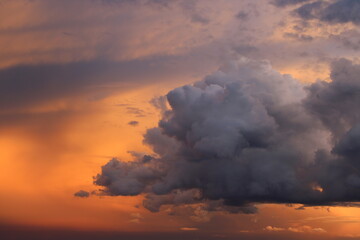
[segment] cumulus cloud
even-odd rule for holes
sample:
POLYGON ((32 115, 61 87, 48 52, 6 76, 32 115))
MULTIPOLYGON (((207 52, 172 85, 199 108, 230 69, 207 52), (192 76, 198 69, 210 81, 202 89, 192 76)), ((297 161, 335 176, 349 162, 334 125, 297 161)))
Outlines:
POLYGON ((305 19, 318 19, 325 22, 334 23, 347 23, 351 22, 355 24, 360 24, 360 17, 359 13, 360 9, 360 2, 357 0, 339 0, 331 2, 323 1, 318 1, 306 4, 298 8, 295 12, 301 17, 305 19))
POLYGON ((300 203, 306 205, 333 205, 356 201, 360 201, 359 149, 360 145, 360 118, 358 108, 360 101, 360 66, 343 59, 336 61, 332 64, 331 82, 319 81, 308 86, 303 85, 288 75, 283 75, 274 70, 268 62, 242 59, 227 64, 214 73, 191 85, 187 85, 174 89, 166 95, 169 107, 164 111, 158 127, 148 130, 144 137, 144 142, 153 148, 155 155, 146 161, 140 157, 131 162, 124 162, 114 158, 102 168, 102 172, 95 177, 95 184, 103 186, 105 194, 129 196, 145 194, 144 207, 155 212, 165 205, 201 204, 206 211, 226 211, 234 213, 256 213, 256 203, 300 203))

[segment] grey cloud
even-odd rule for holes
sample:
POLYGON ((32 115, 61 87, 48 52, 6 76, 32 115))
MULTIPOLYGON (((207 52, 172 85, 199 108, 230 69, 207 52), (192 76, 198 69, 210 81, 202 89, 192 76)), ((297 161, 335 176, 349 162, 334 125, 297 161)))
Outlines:
POLYGON ((197 10, 197 1, 191 0, 175 0, 171 1, 161 0, 103 0, 101 1, 105 4, 118 4, 139 5, 145 5, 153 7, 158 7, 168 9, 171 7, 177 7, 177 5, 183 10, 184 14, 186 14, 192 22, 207 25, 210 21, 211 20, 207 18, 197 10))
POLYGON ((241 55, 245 55, 245 56, 255 52, 257 52, 260 50, 256 47, 251 45, 245 44, 239 44, 241 45, 236 45, 234 48, 234 49, 237 53, 241 55))
POLYGON ((321 20, 331 22, 339 23, 343 23, 352 22, 358 24, 360 23, 360 2, 357 0, 340 0, 326 7, 322 13, 321 18, 321 20))
POLYGON ((135 126, 139 125, 139 122, 137 121, 133 121, 135 120, 128 122, 128 125, 135 126))
POLYGON ((360 14, 359 16, 360 9, 360 2, 357 0, 336 0, 338 1, 330 2, 322 1, 318 1, 311 3, 305 4, 294 11, 301 17, 305 19, 318 19, 325 22, 334 23, 347 23, 351 22, 355 24, 360 24, 360 14))
POLYGON ((90 193, 86 191, 82 190, 79 191, 75 193, 74 194, 75 197, 86 198, 90 196, 90 193))
POLYGON ((302 18, 307 20, 317 18, 320 16, 320 12, 319 14, 320 8, 321 10, 323 5, 324 7, 324 2, 320 1, 316 1, 316 2, 309 3, 302 6, 295 10, 296 15, 297 14, 302 18))
POLYGON ((129 154, 131 154, 135 161, 146 163, 152 160, 153 158, 154 160, 154 157, 150 155, 140 152, 134 151, 128 151, 129 154))
POLYGON ((286 37, 298 40, 304 42, 309 42, 313 40, 313 37, 309 35, 304 34, 290 33, 284 33, 284 37, 286 37))
POLYGON ((138 161, 130 162, 128 163, 119 161, 115 158, 102 167, 102 173, 98 175, 95 179, 94 183, 98 185, 105 186, 107 189, 105 193, 112 195, 116 195, 131 196, 137 195, 143 192, 148 184, 150 184, 159 176, 158 171, 155 167, 151 168, 145 165, 146 163, 138 161))
POLYGON ((6 110, 22 108, 43 103, 44 101, 48 102, 66 97, 76 96, 80 94, 92 93, 95 87, 97 96, 101 91, 105 96, 115 90, 113 88, 107 88, 105 84, 108 83, 125 82, 125 78, 130 79, 139 76, 137 72, 139 67, 146 71, 150 70, 146 63, 139 61, 124 62, 120 63, 94 60, 96 61, 71 63, 67 64, 54 64, 19 66, 0 70, 0 110, 6 110))
POLYGON ((249 16, 249 13, 244 11, 240 11, 236 16, 237 18, 244 21, 248 20, 249 16))
POLYGON ((205 209, 232 212, 255 213, 257 208, 252 204, 261 203, 300 203, 306 205, 339 205, 360 200, 359 188, 360 184, 359 163, 360 132, 359 127, 360 118, 358 108, 360 101, 360 66, 344 59, 333 62, 331 76, 332 82, 319 81, 306 87, 288 75, 282 75, 273 69, 268 62, 242 59, 224 65, 221 69, 198 82, 174 89, 166 95, 170 108, 165 110, 157 128, 149 129, 144 137, 144 142, 151 146, 156 155, 145 163, 140 159, 132 162, 123 162, 114 159, 104 166, 101 173, 96 178, 95 184, 105 187, 104 191, 111 195, 132 195, 145 194, 144 206, 152 211, 158 211, 162 205, 174 205, 202 203, 205 209))
POLYGON ((309 93, 308 97, 305 101, 308 110, 324 123, 324 125, 329 129, 336 140, 359 121, 359 111, 355 110, 360 102, 360 97, 359 93, 360 89, 360 82, 359 78, 360 74, 360 65, 355 65, 347 59, 340 59, 340 60, 333 62, 331 68, 332 69, 331 76, 332 81, 330 82, 319 81, 309 86, 307 90, 309 93))
POLYGON ((134 107, 129 107, 131 106, 127 107, 126 106, 127 112, 128 113, 133 114, 137 117, 145 117, 146 115, 145 111, 141 109, 134 107))
POLYGON ((275 0, 271 1, 271 3, 278 7, 285 7, 291 5, 296 5, 296 4, 308 2, 310 0, 275 0))
MULTIPOLYGON (((360 164, 358 163, 358 159, 360 159, 360 124, 358 124, 350 129, 341 139, 334 149, 334 153, 347 158, 348 159, 353 159, 352 164, 356 166, 353 167, 359 168, 360 164)), ((351 179, 356 180, 360 188, 360 178, 358 177, 354 177, 351 179)))
POLYGON ((164 113, 168 110, 167 104, 167 100, 165 96, 161 96, 159 97, 155 97, 150 100, 150 103, 158 110, 163 114, 164 113))
POLYGON ((99 0, 102 2, 106 4, 137 4, 141 3, 146 4, 154 4, 164 6, 169 6, 167 5, 171 2, 170 1, 162 0, 99 0))
POLYGON ((355 51, 359 51, 360 49, 360 33, 357 29, 353 29, 355 30, 346 31, 340 34, 336 35, 330 35, 330 38, 340 43, 340 46, 346 49, 354 50, 355 51))
MULTIPOLYGON (((80 99, 97 100, 103 98, 115 92, 121 92, 141 85, 168 80, 169 76, 187 72, 195 73, 199 71, 203 71, 208 65, 204 65, 202 70, 191 63, 190 56, 157 56, 143 59, 117 62, 98 59, 87 61, 82 61, 63 64, 55 64, 21 65, 8 68, 0 69, 0 113, 11 111, 15 111, 45 103, 47 104, 60 99, 72 100, 82 98, 80 99)), ((140 116, 145 114, 141 110, 129 107, 128 110, 140 116)))

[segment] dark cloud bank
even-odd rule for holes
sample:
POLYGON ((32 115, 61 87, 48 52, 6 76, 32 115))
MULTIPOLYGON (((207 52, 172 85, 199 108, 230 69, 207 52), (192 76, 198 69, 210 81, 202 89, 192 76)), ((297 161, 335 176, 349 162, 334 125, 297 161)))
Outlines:
MULTIPOLYGON (((325 22, 334 23, 347 23, 351 22, 355 24, 360 24, 360 0, 337 0, 335 1, 317 1, 305 4, 294 11, 302 18, 306 20, 313 19, 318 19, 325 22)), ((288 2, 287 0, 283 2, 288 2)))
POLYGON ((360 66, 343 59, 332 62, 331 82, 321 81, 305 86, 288 75, 283 75, 272 69, 269 63, 242 59, 228 64, 199 82, 174 89, 167 94, 167 100, 171 109, 163 109, 163 115, 158 127, 148 130, 144 137, 144 142, 153 148, 154 156, 138 156, 134 162, 123 162, 114 158, 102 167, 102 172, 95 179, 94 184, 104 187, 104 194, 116 196, 132 196, 145 194, 143 205, 148 209, 157 212, 163 204, 176 205, 199 203, 208 211, 219 210, 234 212, 255 213, 254 203, 297 203, 307 205, 343 205, 360 200, 360 66))

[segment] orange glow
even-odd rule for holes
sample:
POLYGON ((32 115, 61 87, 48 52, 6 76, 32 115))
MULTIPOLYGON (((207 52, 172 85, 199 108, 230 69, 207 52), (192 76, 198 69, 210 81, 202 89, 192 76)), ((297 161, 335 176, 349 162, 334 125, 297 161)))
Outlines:
MULTIPOLYGON (((197 82, 228 62, 239 58, 269 61, 275 70, 299 80, 304 86, 320 79, 330 82, 331 61, 343 57, 359 63, 359 48, 346 39, 346 35, 356 40, 360 35, 356 23, 324 23, 315 18, 303 23, 292 13, 302 2, 282 8, 274 6, 273 1, 232 0, 160 1, 56 1, 0 0, 0 87, 8 88, 13 95, 0 98, 0 132, 0 226, 17 225, 93 230, 132 232, 168 232, 193 233, 210 232, 214 238, 224 239, 231 234, 268 234, 314 236, 325 239, 332 237, 360 237, 360 207, 309 207, 300 205, 272 204, 258 204, 259 214, 234 214, 204 210, 199 203, 179 207, 179 212, 174 213, 172 206, 164 205, 159 213, 152 213, 142 206, 144 196, 127 197, 97 196, 100 187, 93 184, 93 177, 101 172, 101 167, 113 158, 131 162, 134 158, 129 151, 151 153, 151 148, 143 143, 144 135, 149 128, 157 127, 161 112, 149 102, 155 97, 163 96, 176 87, 197 82), (82 198, 73 196, 79 190, 87 191, 91 196, 82 198), (77 64, 81 65, 80 69, 65 71, 77 64), (305 41, 297 38, 300 33, 308 37, 305 41), (98 62, 104 65, 98 72, 98 62), (35 76, 27 76, 28 69, 35 76), (51 66, 60 68, 56 72, 51 66), (188 214, 192 209, 195 214, 188 214)), ((311 187, 320 194, 327 187, 314 183, 311 187)), ((309 121, 307 117, 292 124, 301 126, 301 121, 309 121)), ((329 146, 328 138, 318 140, 329 146)), ((263 113, 255 116, 260 119, 268 113, 263 113)), ((292 113, 295 117, 300 108, 292 113)), ((267 95, 265 89, 261 96, 267 95)))

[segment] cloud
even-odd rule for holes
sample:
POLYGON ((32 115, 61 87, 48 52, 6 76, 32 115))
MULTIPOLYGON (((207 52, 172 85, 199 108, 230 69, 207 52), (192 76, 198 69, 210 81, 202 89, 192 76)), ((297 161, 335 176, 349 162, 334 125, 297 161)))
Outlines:
POLYGON ((310 0, 273 0, 271 3, 278 7, 285 7, 291 5, 296 5, 296 4, 308 2, 310 0))
POLYGON ((297 233, 326 233, 327 231, 322 228, 314 228, 310 226, 305 225, 303 226, 297 226, 285 228, 280 227, 268 226, 264 228, 265 231, 276 232, 287 231, 297 233))
POLYGON ((295 11, 298 15, 304 19, 318 19, 325 22, 332 23, 347 23, 351 22, 355 24, 360 24, 360 15, 358 14, 360 10, 360 2, 357 0, 336 0, 338 1, 330 2, 322 1, 318 1, 311 3, 306 4, 300 7, 295 11))
POLYGON ((342 136, 342 135, 359 121, 358 111, 354 111, 360 100, 359 90, 360 88, 360 82, 358 77, 360 73, 360 65, 354 65, 351 61, 344 59, 339 59, 341 60, 334 61, 331 66, 331 82, 319 81, 311 85, 307 89, 309 94, 305 102, 307 109, 319 119, 320 119, 327 128, 331 131, 335 138, 342 136))
POLYGON ((135 223, 140 223, 141 221, 141 219, 145 218, 139 213, 131 213, 130 218, 131 216, 130 222, 135 223))
POLYGON ((17 66, 0 70, 0 111, 5 111, 16 110, 38 105, 61 99, 65 99, 76 98, 77 96, 87 94, 94 97, 94 88, 98 97, 100 92, 104 97, 113 92, 116 88, 107 88, 105 84, 110 84, 115 82, 124 83, 123 78, 131 79, 132 78, 140 78, 134 86, 143 82, 137 72, 140 67, 145 72, 150 70, 143 61, 118 62, 112 62, 97 60, 92 61, 88 61, 64 64, 50 64, 17 66))
POLYGON ((103 186, 105 194, 114 195, 134 195, 145 194, 144 206, 154 212, 159 211, 162 205, 202 204, 209 211, 221 211, 249 213, 256 213, 255 203, 300 203, 306 205, 334 205, 360 201, 360 194, 357 190, 360 186, 359 141, 360 137, 358 108, 360 101, 360 66, 344 59, 332 62, 331 82, 319 81, 308 86, 303 85, 288 75, 283 75, 274 70, 267 61, 254 61, 243 58, 225 65, 216 72, 193 84, 174 89, 166 95, 170 108, 164 112, 157 128, 149 129, 144 136, 144 142, 151 146, 156 156, 145 162, 140 158, 132 162, 124 162, 114 159, 102 167, 102 171, 95 179, 95 184, 103 186))
POLYGON ((137 117, 145 117, 146 115, 145 111, 141 109, 134 107, 126 107, 127 111, 127 113, 135 115, 137 117))
POLYGON ((184 227, 180 228, 180 230, 185 231, 198 231, 199 229, 198 228, 190 227, 184 227))
POLYGON ((268 226, 264 228, 264 230, 269 231, 276 231, 274 232, 280 231, 284 231, 287 229, 283 228, 270 226, 268 226))
POLYGON ((138 121, 133 121, 135 120, 128 122, 128 125, 132 126, 136 126, 140 124, 139 123, 138 121))
MULTIPOLYGON (((171 77, 181 74, 188 73, 197 74, 195 73, 201 69, 190 63, 192 56, 161 56, 138 60, 126 61, 111 61, 98 59, 94 60, 69 63, 55 63, 32 65, 20 65, 8 68, 0 69, 0 113, 10 113, 22 111, 31 108, 53 103, 56 101, 65 101, 69 106, 74 106, 74 101, 81 100, 96 101, 107 97, 112 94, 121 92, 151 83, 164 81, 171 77)), ((128 113, 133 114, 137 117, 143 117, 147 113, 138 108, 127 106, 128 113)), ((202 72, 209 65, 204 64, 202 72)))
POLYGON ((74 194, 75 197, 86 198, 90 196, 90 193, 86 191, 82 190, 79 191, 75 193, 74 194))
POLYGON ((304 226, 290 227, 286 230, 293 232, 300 233, 326 233, 327 231, 322 228, 314 228, 310 226, 306 226, 306 225, 304 226))
POLYGON ((290 38, 305 42, 308 42, 313 40, 313 37, 309 35, 304 34, 290 33, 284 33, 284 37, 290 38))

